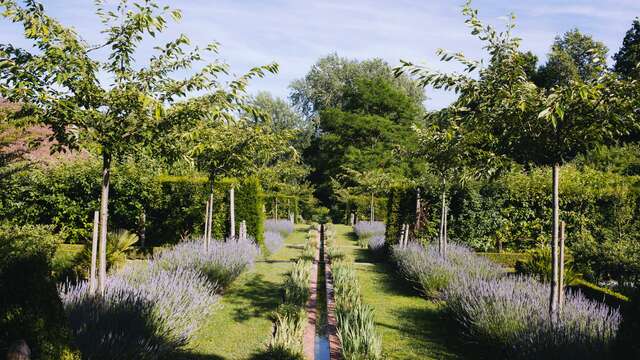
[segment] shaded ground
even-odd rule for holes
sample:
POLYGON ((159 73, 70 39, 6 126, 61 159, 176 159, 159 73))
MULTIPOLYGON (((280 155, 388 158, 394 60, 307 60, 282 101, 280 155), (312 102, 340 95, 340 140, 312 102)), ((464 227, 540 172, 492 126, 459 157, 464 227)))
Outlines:
POLYGON ((191 354, 185 355, 185 359, 247 359, 264 349, 271 335, 272 325, 270 314, 281 302, 281 285, 284 279, 284 275, 291 267, 290 261, 299 257, 304 243, 307 229, 307 225, 298 225, 295 232, 285 240, 285 245, 280 251, 266 259, 257 262, 254 269, 240 276, 225 293, 221 301, 222 308, 218 310, 205 323, 198 333, 195 340, 191 345, 191 354))
POLYGON ((376 263, 371 257, 367 249, 359 249, 350 226, 336 225, 336 239, 335 244, 354 257, 358 276, 364 300, 368 304, 374 307, 377 331, 382 337, 383 355, 384 359, 467 359, 472 358, 464 344, 458 340, 459 336, 455 330, 450 328, 449 323, 443 316, 439 305, 421 297, 405 282, 397 277, 389 264, 383 263, 376 263))

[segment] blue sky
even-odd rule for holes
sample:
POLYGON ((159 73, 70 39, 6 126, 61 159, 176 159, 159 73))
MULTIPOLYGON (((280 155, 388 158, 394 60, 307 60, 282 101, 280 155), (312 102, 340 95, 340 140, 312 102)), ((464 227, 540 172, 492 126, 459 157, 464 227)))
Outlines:
MULTIPOLYGON (((435 54, 437 48, 463 52, 470 57, 477 58, 484 56, 480 42, 470 35, 460 11, 463 1, 375 0, 318 0, 314 1, 290 0, 230 0, 210 1, 200 0, 158 1, 183 10, 183 21, 170 26, 166 36, 174 37, 181 33, 187 34, 194 44, 205 45, 214 40, 221 43, 221 58, 228 62, 234 72, 241 73, 253 66, 275 61, 281 65, 280 74, 252 82, 250 92, 265 90, 284 98, 289 94, 288 86, 291 81, 304 76, 318 58, 333 52, 345 57, 363 59, 380 56, 393 66, 401 59, 424 63, 444 70, 456 70, 455 65, 439 63, 435 54)), ((543 60, 555 36, 575 27, 601 41, 609 47, 609 57, 617 51, 627 30, 636 16, 640 16, 640 0, 567 1, 549 0, 507 1, 475 0, 473 6, 479 9, 481 19, 501 27, 507 14, 514 12, 518 18, 515 34, 523 39, 522 48, 533 52, 543 60)), ((100 23, 94 12, 93 2, 88 0, 49 0, 43 2, 53 15, 64 23, 73 26, 90 44, 100 41, 100 23)), ((4 20, 0 20, 1 41, 25 46, 20 29, 4 20)), ((436 109, 447 105, 454 98, 453 94, 427 89, 427 108, 436 109)), ((148 47, 138 55, 142 59, 146 54, 148 47)))

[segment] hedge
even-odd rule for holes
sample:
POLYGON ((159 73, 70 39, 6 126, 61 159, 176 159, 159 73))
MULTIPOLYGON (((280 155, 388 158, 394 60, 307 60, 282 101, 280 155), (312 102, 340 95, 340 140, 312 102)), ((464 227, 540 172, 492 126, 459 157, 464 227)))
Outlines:
POLYGON ((243 220, 246 221, 247 230, 247 234, 253 237, 260 246, 264 246, 264 230, 265 214, 263 210, 264 206, 264 197, 259 180, 255 177, 247 177, 239 182, 235 191, 235 216, 236 234, 238 234, 240 225, 243 220))
MULTIPOLYGON (((158 175, 161 169, 153 163, 129 162, 113 167, 109 207, 109 229, 126 229, 140 235, 143 227, 142 219, 145 214, 145 246, 158 246, 175 243, 183 238, 202 233, 206 201, 210 193, 210 187, 207 177, 197 172, 188 173, 184 176, 158 175)), ((15 224, 42 224, 51 225, 56 233, 67 243, 86 243, 91 238, 93 213, 99 207, 100 189, 100 163, 93 160, 82 160, 49 167, 35 167, 4 180, 0 185, 3 190, 0 194, 0 218, 15 224)), ((232 183, 244 181, 222 178, 216 181, 214 188, 214 202, 212 236, 219 239, 229 234, 228 213, 228 191, 232 183)), ((248 215, 248 233, 261 239, 259 220, 250 220, 248 215)), ((249 197, 256 202, 254 209, 246 214, 262 211, 261 190, 253 190, 249 185, 248 190, 260 195, 249 197)), ((236 192, 236 215, 243 214, 242 191, 241 187, 236 192)))

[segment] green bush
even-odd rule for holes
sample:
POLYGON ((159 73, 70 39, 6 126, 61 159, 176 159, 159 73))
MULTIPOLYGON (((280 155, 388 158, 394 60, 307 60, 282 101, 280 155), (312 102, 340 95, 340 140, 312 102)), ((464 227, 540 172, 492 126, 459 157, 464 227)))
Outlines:
POLYGON ((252 236, 262 248, 264 244, 264 229, 265 215, 263 209, 264 197, 260 183, 258 178, 254 177, 247 177, 239 182, 236 188, 235 193, 236 234, 238 234, 240 224, 243 220, 246 221, 247 231, 248 235, 252 236))
POLYGON ((70 338, 67 322, 55 283, 51 276, 51 263, 56 247, 60 240, 52 234, 50 227, 26 225, 18 226, 0 223, 0 295, 0 354, 6 354, 8 348, 16 341, 23 340, 31 347, 33 359, 69 359, 74 357, 73 352, 69 346, 70 338))
MULTIPOLYGON (((161 167, 149 159, 137 162, 129 161, 113 167, 109 209, 109 228, 125 229, 141 236, 144 225, 145 233, 145 246, 155 246, 177 243, 180 239, 203 233, 205 206, 210 193, 208 178, 197 172, 187 171, 181 176, 160 176, 161 167)), ((92 160, 83 160, 46 167, 35 167, 29 171, 21 172, 4 180, 2 184, 4 192, 0 192, 0 218, 19 224, 43 224, 52 225, 55 232, 60 234, 66 243, 76 243, 85 244, 91 240, 93 212, 99 208, 101 171, 99 162, 92 160)), ((248 233, 261 243, 264 231, 263 196, 259 181, 255 178, 240 179, 236 193, 236 225, 242 220, 247 220, 248 233)), ((215 183, 212 234, 214 238, 223 238, 229 233, 228 210, 228 189, 235 180, 223 179, 215 183)))
MULTIPOLYGON (((107 261, 107 271, 119 268, 124 265, 127 258, 127 255, 133 251, 133 245, 138 242, 138 236, 126 230, 120 230, 108 233, 107 238, 107 251, 106 255, 107 261)), ((79 278, 87 279, 89 274, 92 254, 92 244, 90 241, 73 260, 73 269, 79 278)))
MULTIPOLYGON (((541 282, 550 282, 552 278, 552 253, 549 246, 535 249, 528 252, 529 256, 524 260, 518 260, 515 265, 515 269, 518 274, 531 276, 536 278, 541 282)), ((565 255, 564 284, 567 285, 573 284, 578 277, 576 273, 573 271, 572 260, 565 255)))

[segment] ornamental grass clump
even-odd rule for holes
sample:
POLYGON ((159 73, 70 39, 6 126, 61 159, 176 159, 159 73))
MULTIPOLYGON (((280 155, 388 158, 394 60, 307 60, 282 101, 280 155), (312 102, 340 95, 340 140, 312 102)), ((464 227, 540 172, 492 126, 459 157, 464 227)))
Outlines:
POLYGON ((278 251, 282 248, 284 244, 284 240, 282 235, 278 232, 270 231, 266 231, 264 234, 264 243, 265 247, 270 255, 278 251))
POLYGON ((290 304, 283 304, 273 313, 274 329, 274 333, 269 343, 267 351, 261 358, 268 359, 281 359, 285 360, 292 359, 304 360, 302 339, 304 335, 304 328, 307 320, 305 308, 290 304))
POLYGON ((567 292, 563 309, 557 320, 551 322, 548 311, 549 287, 529 277, 507 277, 500 279, 483 279, 463 276, 460 280, 451 284, 443 293, 446 308, 460 326, 465 335, 475 342, 488 347, 493 354, 500 354, 499 358, 518 359, 551 359, 562 358, 597 359, 610 358, 620 318, 619 312, 603 304, 588 300, 580 292, 567 292))
POLYGON ((291 270, 287 275, 283 284, 284 292, 284 299, 285 303, 300 306, 304 306, 310 295, 310 284, 312 269, 312 262, 305 259, 299 259, 294 264, 291 270))
POLYGON ((294 231, 294 224, 289 220, 281 220, 269 219, 265 221, 264 227, 266 232, 275 232, 280 233, 282 237, 286 237, 294 231))
POLYGON ((370 237, 376 235, 384 235, 386 228, 384 223, 379 221, 361 221, 356 223, 353 228, 358 238, 365 238, 370 237))
POLYGON ((355 270, 345 262, 339 261, 334 263, 332 270, 336 308, 337 331, 342 347, 342 354, 346 360, 373 360, 381 358, 381 337, 376 333, 373 308, 363 302, 355 270))
POLYGON ((240 239, 229 239, 225 242, 219 241, 212 241, 207 252, 205 250, 201 241, 188 241, 180 243, 172 248, 162 252, 152 260, 167 270, 176 269, 182 267, 191 268, 199 271, 206 275, 212 283, 216 284, 222 288, 226 288, 242 273, 253 266, 256 258, 259 254, 259 248, 252 239, 248 238, 246 240, 240 239))
POLYGON ((85 358, 94 359, 155 359, 169 356, 187 345, 203 319, 210 315, 214 310, 219 297, 215 295, 216 287, 207 280, 203 274, 192 269, 180 268, 169 271, 150 263, 147 267, 127 267, 120 272, 107 278, 104 296, 91 295, 86 281, 60 288, 60 294, 65 311, 68 316, 74 342, 85 358))

